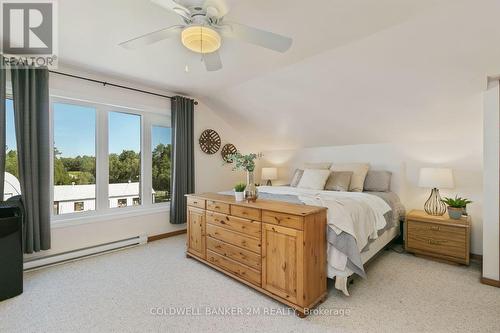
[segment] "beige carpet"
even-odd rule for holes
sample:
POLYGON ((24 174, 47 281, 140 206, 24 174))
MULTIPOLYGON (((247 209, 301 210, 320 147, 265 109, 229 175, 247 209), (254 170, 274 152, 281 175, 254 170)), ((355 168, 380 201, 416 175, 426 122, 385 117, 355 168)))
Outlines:
POLYGON ((409 255, 386 251, 367 267, 368 280, 357 279, 351 289, 352 297, 345 297, 330 287, 329 299, 320 308, 322 312, 302 320, 289 313, 286 307, 219 273, 191 259, 186 259, 184 253, 185 234, 131 249, 49 268, 25 274, 25 292, 21 296, 0 303, 0 332, 105 332, 109 331, 218 332, 260 331, 265 332, 404 332, 498 332, 500 328, 500 289, 482 285, 478 282, 480 274, 479 266, 459 267, 430 261, 409 255), (152 311, 181 311, 186 308, 197 315, 152 315, 152 311), (214 315, 216 308, 223 310, 244 311, 242 315, 214 315))

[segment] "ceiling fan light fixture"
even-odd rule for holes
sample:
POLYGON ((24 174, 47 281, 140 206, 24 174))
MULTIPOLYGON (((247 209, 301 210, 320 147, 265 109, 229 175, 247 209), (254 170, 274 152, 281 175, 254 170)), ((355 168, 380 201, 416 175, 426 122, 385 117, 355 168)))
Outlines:
POLYGON ((181 40, 183 45, 190 50, 202 54, 215 52, 220 48, 221 44, 221 37, 219 33, 215 30, 209 27, 197 25, 193 25, 186 28, 182 31, 181 36, 181 40))

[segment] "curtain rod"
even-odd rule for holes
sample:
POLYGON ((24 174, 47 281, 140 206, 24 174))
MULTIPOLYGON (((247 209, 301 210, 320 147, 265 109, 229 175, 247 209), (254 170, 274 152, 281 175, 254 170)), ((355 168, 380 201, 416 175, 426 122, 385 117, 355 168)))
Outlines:
MULTIPOLYGON (((55 74, 83 80, 96 83, 101 84, 104 86, 110 86, 114 87, 133 91, 142 93, 156 96, 171 99, 175 98, 172 96, 164 95, 144 90, 134 88, 116 84, 98 80, 76 75, 61 72, 50 70, 49 71, 49 72, 55 74)), ((198 105, 198 101, 194 101, 194 105, 198 105)))

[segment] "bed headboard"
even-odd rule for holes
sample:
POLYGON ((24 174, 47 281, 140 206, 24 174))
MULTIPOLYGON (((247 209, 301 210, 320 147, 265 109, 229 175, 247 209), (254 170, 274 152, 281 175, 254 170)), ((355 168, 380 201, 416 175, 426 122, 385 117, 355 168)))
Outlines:
POLYGON ((287 150, 268 152, 263 153, 263 160, 261 164, 264 166, 273 165, 279 168, 279 177, 285 181, 290 180, 296 168, 303 168, 305 163, 318 163, 322 162, 343 163, 370 163, 370 170, 384 170, 392 172, 391 185, 391 191, 396 193, 403 201, 406 196, 406 163, 402 160, 402 156, 392 144, 378 144, 374 145, 339 146, 327 147, 323 147, 305 148, 297 150, 287 150))

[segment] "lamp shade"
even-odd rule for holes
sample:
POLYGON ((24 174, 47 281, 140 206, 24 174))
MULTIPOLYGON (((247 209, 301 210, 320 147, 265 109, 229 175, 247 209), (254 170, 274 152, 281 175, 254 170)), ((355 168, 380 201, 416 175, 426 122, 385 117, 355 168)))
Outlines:
POLYGON ((453 174, 452 169, 446 168, 421 168, 419 178, 419 186, 427 188, 454 188, 453 174))
POLYGON ((269 168, 262 168, 261 178, 265 180, 274 180, 278 179, 277 174, 277 168, 271 167, 269 168))

